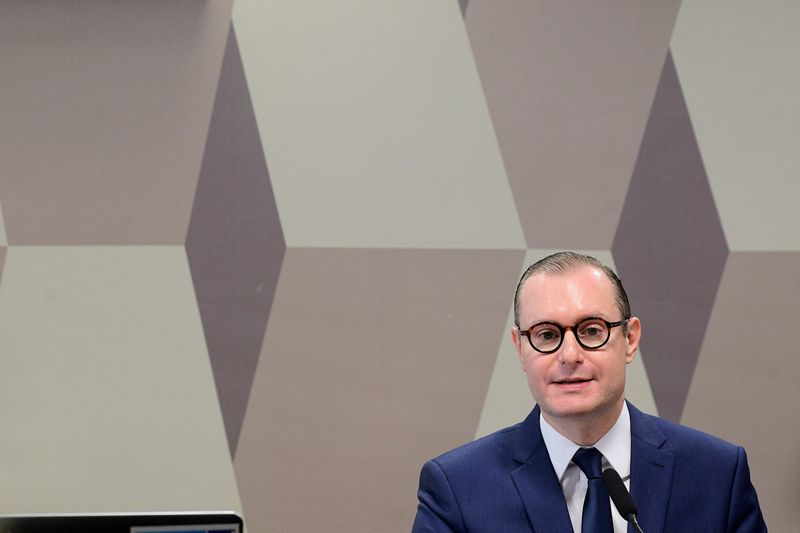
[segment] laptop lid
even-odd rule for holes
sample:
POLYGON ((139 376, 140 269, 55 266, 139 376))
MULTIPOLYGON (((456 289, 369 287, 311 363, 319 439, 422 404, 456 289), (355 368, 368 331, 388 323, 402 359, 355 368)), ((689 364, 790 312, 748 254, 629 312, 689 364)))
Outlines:
POLYGON ((79 514, 25 514, 0 516, 0 533, 243 533, 243 521, 235 512, 190 512, 172 513, 101 513, 79 514))

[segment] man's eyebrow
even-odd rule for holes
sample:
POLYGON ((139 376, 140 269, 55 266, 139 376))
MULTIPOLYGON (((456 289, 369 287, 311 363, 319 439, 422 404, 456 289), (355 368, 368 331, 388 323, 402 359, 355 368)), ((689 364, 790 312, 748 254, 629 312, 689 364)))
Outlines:
POLYGON ((560 322, 553 319, 544 319, 531 321, 531 326, 542 323, 551 323, 560 325, 564 326, 576 324, 584 320, 594 318, 599 318, 604 320, 611 321, 606 313, 600 312, 595 313, 589 313, 581 316, 577 320, 570 324, 564 324, 560 322))

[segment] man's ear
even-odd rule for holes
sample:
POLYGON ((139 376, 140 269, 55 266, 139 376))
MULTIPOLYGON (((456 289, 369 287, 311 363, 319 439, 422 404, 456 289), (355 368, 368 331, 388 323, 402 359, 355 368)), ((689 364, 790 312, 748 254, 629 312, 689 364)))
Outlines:
POLYGON ((639 318, 634 316, 628 319, 627 326, 626 343, 627 341, 626 360, 627 365, 632 362, 634 358, 641 339, 641 322, 639 318))
POLYGON ((520 363, 522 366, 523 371, 525 370, 524 359, 522 351, 521 338, 522 338, 519 331, 517 327, 512 326, 511 331, 512 340, 514 343, 518 356, 520 363))

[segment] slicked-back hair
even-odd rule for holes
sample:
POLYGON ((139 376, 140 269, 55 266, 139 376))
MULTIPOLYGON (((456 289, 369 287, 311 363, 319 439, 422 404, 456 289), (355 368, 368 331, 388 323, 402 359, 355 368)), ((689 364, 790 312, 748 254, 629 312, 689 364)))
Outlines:
MULTIPOLYGON (((610 267, 603 265, 596 257, 569 251, 562 251, 543 258, 529 266, 521 277, 517 285, 514 297, 514 319, 516 327, 519 328, 520 304, 519 300, 521 289, 527 279, 533 275, 542 273, 553 274, 564 274, 585 266, 594 267, 603 271, 611 282, 615 292, 615 302, 624 320, 631 316, 630 306, 627 294, 620 279, 610 267)), ((623 325, 625 332, 627 324, 623 325)))

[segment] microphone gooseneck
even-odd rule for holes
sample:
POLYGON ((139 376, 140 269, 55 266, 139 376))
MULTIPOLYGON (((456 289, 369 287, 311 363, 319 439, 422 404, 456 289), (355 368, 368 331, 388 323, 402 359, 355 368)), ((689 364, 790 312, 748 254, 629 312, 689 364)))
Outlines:
POLYGON ((624 519, 633 525, 639 533, 643 533, 637 521, 637 508, 631 496, 618 473, 612 468, 607 468, 602 473, 602 479, 607 488, 612 501, 620 514, 624 519))

